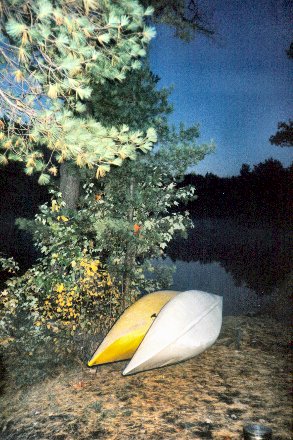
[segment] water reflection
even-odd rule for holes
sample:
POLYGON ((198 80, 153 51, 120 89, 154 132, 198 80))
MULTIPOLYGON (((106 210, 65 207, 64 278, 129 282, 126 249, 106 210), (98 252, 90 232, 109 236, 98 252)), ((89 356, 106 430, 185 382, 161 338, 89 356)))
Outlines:
MULTIPOLYGON (((224 268, 218 262, 208 263, 204 264, 198 261, 193 261, 189 262, 178 260, 176 262, 176 271, 173 277, 173 282, 172 289, 181 291, 195 289, 209 292, 223 296, 223 315, 239 315, 251 313, 256 314, 265 308, 270 304, 270 296, 259 296, 252 290, 244 286, 236 286, 232 275, 226 272, 224 268)), ((164 259, 164 264, 168 265, 175 264, 170 258, 164 259)))
POLYGON ((177 239, 169 246, 168 253, 169 258, 164 261, 168 265, 175 261, 177 271, 174 276, 174 289, 185 290, 194 288, 224 295, 224 314, 239 314, 256 311, 260 308, 264 308, 270 301, 268 297, 286 278, 292 269, 293 256, 292 235, 287 231, 276 229, 252 228, 237 224, 229 219, 204 219, 195 221, 195 227, 190 231, 187 239, 177 239))

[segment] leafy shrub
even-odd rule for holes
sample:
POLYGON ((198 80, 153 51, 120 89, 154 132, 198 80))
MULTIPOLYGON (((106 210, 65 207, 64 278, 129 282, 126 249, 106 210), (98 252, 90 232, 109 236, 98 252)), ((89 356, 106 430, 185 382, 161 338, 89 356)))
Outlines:
POLYGON ((67 267, 58 262, 58 255, 54 255, 53 259, 44 258, 40 263, 27 271, 24 275, 10 279, 7 283, 7 288, 0 293, 0 350, 5 348, 5 358, 7 366, 13 364, 13 369, 8 369, 13 382, 21 385, 33 383, 53 374, 61 366, 69 367, 79 359, 85 363, 96 347, 101 332, 105 333, 117 318, 121 309, 121 302, 120 293, 113 283, 113 279, 98 260, 85 255, 81 258, 77 258, 67 267))
POLYGON ((53 264, 55 268, 67 270, 61 274, 52 270, 48 271, 52 260, 47 264, 47 259, 27 271, 23 276, 14 278, 7 282, 7 288, 0 294, 1 304, 1 318, 2 330, 13 336, 18 327, 27 327, 29 323, 35 327, 45 327, 55 333, 63 332, 73 334, 78 328, 87 331, 92 327, 101 330, 107 329, 116 319, 121 307, 120 294, 118 289, 114 286, 112 278, 99 261, 85 256, 70 262, 70 267, 59 266, 57 260, 53 264))

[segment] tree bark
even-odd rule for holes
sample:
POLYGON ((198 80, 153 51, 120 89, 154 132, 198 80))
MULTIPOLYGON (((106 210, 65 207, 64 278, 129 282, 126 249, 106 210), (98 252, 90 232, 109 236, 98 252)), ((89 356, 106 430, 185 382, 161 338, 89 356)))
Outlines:
MULTIPOLYGON (((123 312, 128 305, 127 300, 129 300, 129 294, 131 286, 131 282, 130 273, 135 261, 135 257, 133 253, 133 250, 129 242, 126 247, 125 256, 124 270, 123 279, 123 293, 122 304, 123 312)), ((135 179, 131 178, 129 191, 131 203, 133 201, 134 195, 134 180, 135 179)), ((128 212, 128 220, 131 225, 133 221, 134 210, 131 205, 128 212)))
POLYGON ((79 169, 74 165, 69 162, 64 162, 60 168, 60 192, 62 193, 62 197, 66 204, 66 208, 76 210, 79 196, 80 188, 80 176, 79 169))

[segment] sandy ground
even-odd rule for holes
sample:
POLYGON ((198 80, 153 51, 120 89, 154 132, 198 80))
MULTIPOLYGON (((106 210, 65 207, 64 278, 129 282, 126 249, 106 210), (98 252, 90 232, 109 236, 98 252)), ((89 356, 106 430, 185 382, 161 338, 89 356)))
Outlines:
POLYGON ((291 418, 289 333, 288 328, 270 318, 242 317, 226 317, 224 321, 221 334, 215 345, 199 356, 183 363, 127 377, 121 375, 125 362, 102 366, 96 370, 80 366, 67 373, 61 372, 58 376, 28 388, 17 389, 7 385, 0 400, 1 417, 0 426, 0 440, 90 440, 95 439, 116 440, 222 439, 220 440, 241 439, 243 425, 251 421, 266 424, 273 429, 274 439, 285 440, 292 438, 291 418))

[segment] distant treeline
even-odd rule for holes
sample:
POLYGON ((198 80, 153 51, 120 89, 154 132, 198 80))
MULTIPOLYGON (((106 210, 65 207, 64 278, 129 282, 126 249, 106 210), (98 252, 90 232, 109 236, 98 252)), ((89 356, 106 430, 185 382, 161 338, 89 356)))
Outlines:
POLYGON ((204 217, 234 217, 240 222, 265 225, 288 226, 292 225, 293 221, 293 165, 285 169, 279 160, 269 159, 264 162, 254 165, 252 169, 249 165, 243 164, 240 170, 240 175, 231 177, 219 177, 209 172, 204 176, 193 174, 187 174, 181 185, 193 185, 196 189, 197 199, 189 203, 187 207, 193 217, 199 218, 204 217))

